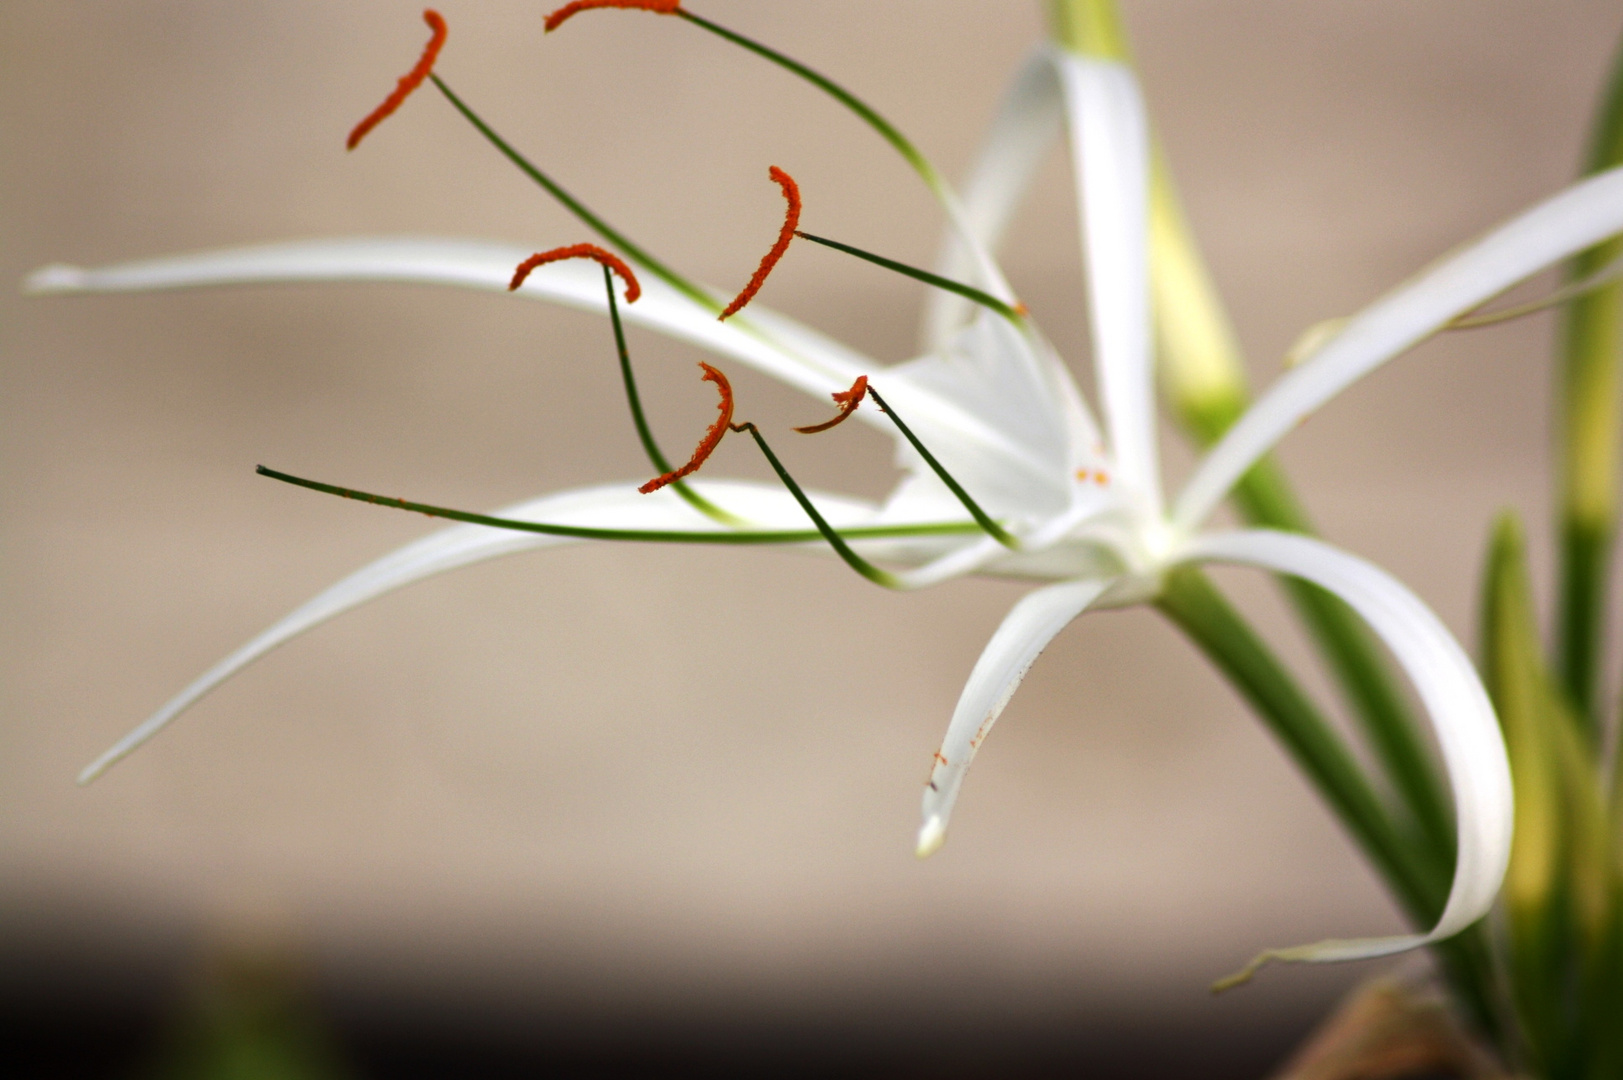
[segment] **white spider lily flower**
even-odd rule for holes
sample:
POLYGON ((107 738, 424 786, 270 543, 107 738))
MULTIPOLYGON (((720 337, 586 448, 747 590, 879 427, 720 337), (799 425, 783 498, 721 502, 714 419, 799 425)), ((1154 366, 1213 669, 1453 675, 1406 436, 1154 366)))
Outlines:
MULTIPOLYGON (((988 254, 1043 155, 1062 130, 1068 132, 1081 210, 1089 311, 1103 426, 1096 423, 1067 369, 1033 327, 944 293, 931 300, 922 357, 888 368, 759 305, 729 324, 685 291, 652 280, 625 317, 764 372, 808 393, 827 396, 867 374, 945 467, 1019 542, 1013 550, 986 536, 920 535, 854 541, 867 555, 906 566, 898 582, 911 587, 970 572, 1050 580, 1012 609, 970 674, 927 783, 917 850, 924 856, 939 847, 969 763, 1031 664, 1054 635, 1086 609, 1151 601, 1169 569, 1218 561, 1306 579, 1341 598, 1368 623, 1412 681, 1437 737, 1458 820, 1458 865, 1441 919, 1426 934, 1317 944, 1273 953, 1287 959, 1328 961, 1385 955, 1448 937, 1482 917, 1498 891, 1510 848, 1512 795, 1504 748, 1490 703, 1465 653, 1425 605, 1383 570, 1316 539, 1264 530, 1202 532, 1202 524, 1242 473, 1300 421, 1349 384, 1511 285, 1623 229, 1623 170, 1599 174, 1525 211, 1377 301, 1276 382, 1208 454, 1168 510, 1156 454, 1147 222, 1148 130, 1135 75, 1122 63, 1045 46, 1018 75, 955 215, 961 229, 947 245, 942 267, 1012 301, 988 254)), ((503 291, 527 248, 430 239, 345 239, 282 244, 84 269, 52 265, 33 274, 27 286, 37 293, 105 292, 289 281, 402 281, 503 291)), ((419 540, 340 581, 216 665, 84 771, 91 780, 233 674, 299 633, 391 590, 472 562, 570 540, 461 523, 419 540)), ((640 496, 634 482, 546 496, 502 511, 505 517, 585 528, 734 533, 738 527, 705 515, 667 490, 640 496)), ((814 492, 812 499, 838 531, 963 518, 963 506, 900 436, 897 455, 909 475, 882 505, 814 492)), ((778 486, 730 481, 696 483, 695 491, 756 529, 805 529, 801 506, 778 486)), ((559 262, 535 270, 519 294, 591 310, 607 309, 597 268, 559 262)), ((879 409, 856 415, 896 435, 879 409)))

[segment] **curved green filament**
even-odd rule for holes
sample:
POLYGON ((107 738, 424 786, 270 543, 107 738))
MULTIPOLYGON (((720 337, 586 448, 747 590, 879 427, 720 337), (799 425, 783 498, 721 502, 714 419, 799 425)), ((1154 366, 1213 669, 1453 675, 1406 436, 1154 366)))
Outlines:
MULTIPOLYGON (((594 540, 732 545, 800 544, 828 538, 821 530, 738 530, 728 531, 616 529, 531 522, 466 512, 379 495, 306 479, 259 466, 256 474, 308 489, 366 503, 418 513, 426 516, 503 529, 594 540)), ((834 535, 850 539, 875 539, 976 534, 982 527, 972 522, 938 522, 891 526, 858 526, 834 535)))
POLYGON ((982 529, 1004 546, 1016 551, 1020 546, 1019 541, 1005 530, 980 507, 960 484, 956 481, 870 384, 867 391, 881 411, 889 418, 912 446, 972 516, 982 529))
MULTIPOLYGON (((875 566, 856 554, 845 541, 841 534, 833 529, 788 472, 766 442, 752 422, 731 425, 732 431, 748 431, 781 481, 815 524, 818 532, 850 567, 863 577, 884 587, 898 589, 903 587, 903 582, 896 575, 875 566)), ((853 530, 846 535, 855 535, 853 530)))
POLYGON ((706 310, 719 314, 722 306, 705 291, 666 266, 611 226, 524 157, 489 126, 435 73, 428 77, 452 105, 494 146, 533 181, 545 190, 579 219, 606 240, 623 251, 629 259, 663 281, 706 310))
POLYGON ((1024 328, 1025 321, 1019 309, 983 291, 948 278, 864 250, 847 244, 798 230, 795 235, 805 240, 829 247, 938 288, 954 293, 990 309, 1003 317, 1019 328, 1024 328))
POLYGON ((913 144, 893 125, 871 107, 835 82, 803 64, 763 44, 683 9, 679 9, 674 13, 689 22, 762 57, 818 87, 863 120, 900 154, 938 197, 943 197, 948 189, 933 166, 913 144))
MULTIPOLYGON (((619 313, 612 270, 604 265, 603 271, 610 315, 625 390, 632 417, 641 443, 651 463, 661 475, 674 471, 657 444, 642 408, 619 313)), ((747 527, 747 521, 722 509, 700 495, 684 482, 677 480, 669 484, 679 496, 697 510, 720 523, 736 527, 747 527)))

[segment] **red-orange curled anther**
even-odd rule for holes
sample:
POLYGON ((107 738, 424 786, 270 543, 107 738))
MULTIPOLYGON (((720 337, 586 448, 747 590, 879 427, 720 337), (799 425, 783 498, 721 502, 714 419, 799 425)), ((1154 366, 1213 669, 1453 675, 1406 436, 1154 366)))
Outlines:
POLYGON ((430 74, 448 35, 448 27, 442 16, 434 9, 424 9, 423 19, 431 29, 432 35, 416 65, 404 76, 399 79, 396 87, 381 104, 352 129, 347 140, 347 148, 351 150, 378 124, 398 109, 404 101, 430 74))
POLYGON ((641 485, 638 490, 645 494, 655 491, 696 471, 713 452, 731 425, 734 406, 733 393, 729 382, 723 373, 707 363, 700 361, 699 365, 704 371, 703 380, 717 384, 720 397, 718 407, 719 417, 706 432, 687 464, 641 485))
POLYGON ((549 263, 574 258, 590 258, 607 267, 619 276, 625 284, 625 298, 627 303, 634 303, 641 295, 640 285, 629 266, 615 254, 593 244, 582 243, 557 248, 530 256, 518 265, 508 287, 510 291, 518 289, 533 270, 539 266, 549 263))
POLYGON ((763 259, 745 287, 732 301, 718 318, 723 321, 744 307, 757 293, 776 264, 782 257, 794 236, 797 228, 802 205, 799 189, 793 178, 775 165, 769 168, 769 177, 780 185, 787 203, 785 220, 777 240, 763 259))
POLYGON ((577 13, 590 9, 609 8, 643 10, 661 14, 676 14, 680 12, 680 0, 574 0, 546 16, 543 29, 549 33, 577 13))
POLYGON ((831 397, 840 408, 839 412, 834 418, 819 424, 793 428, 797 433, 812 434, 828 430, 843 422, 855 411, 867 392, 867 376, 857 376, 849 390, 831 393, 831 397))

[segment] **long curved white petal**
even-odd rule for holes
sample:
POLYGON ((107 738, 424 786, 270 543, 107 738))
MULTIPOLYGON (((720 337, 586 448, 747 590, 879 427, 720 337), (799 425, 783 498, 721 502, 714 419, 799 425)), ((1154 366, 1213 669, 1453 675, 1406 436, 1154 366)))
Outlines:
MULTIPOLYGON (((573 542, 573 538, 536 534, 460 523, 438 531, 392 552, 333 585, 221 660, 81 772, 79 783, 88 783, 158 733, 187 708, 247 666, 294 637, 338 615, 402 587, 446 571, 505 555, 573 542)), ((668 489, 645 496, 637 491, 634 482, 564 492, 516 504, 495 512, 495 516, 577 526, 635 529, 725 530, 693 509, 668 489)), ((805 513, 786 490, 770 485, 725 481, 694 485, 708 498, 766 528, 807 528, 805 513)), ((875 508, 856 500, 819 492, 813 496, 821 512, 837 527, 869 520, 875 508)))
POLYGON ((1081 217, 1095 368, 1116 470, 1122 485, 1144 497, 1146 513, 1161 513, 1148 273, 1148 133, 1142 98, 1133 71, 1124 64, 1082 56, 1051 46, 1049 53, 1064 92, 1081 217))
MULTIPOLYGON (((994 249, 1036 171, 1062 128, 1061 93, 1054 69, 1046 53, 1040 51, 1023 65, 1011 84, 984 141, 962 195, 965 227, 987 248, 994 249)), ((921 350, 927 354, 944 348, 956 330, 968 320, 976 305, 948 291, 932 289, 927 296, 921 324, 921 350)), ((946 229, 935 266, 938 273, 951 279, 964 280, 975 264, 957 229, 946 229)))
POLYGON ((1295 576, 1319 585, 1351 606, 1391 651, 1412 682, 1433 727, 1453 793, 1458 835, 1456 871, 1447 902, 1437 924, 1425 934, 1354 940, 1331 940, 1299 947, 1269 950, 1251 963, 1244 975, 1269 959, 1326 962, 1382 956, 1429 944, 1457 933, 1487 913, 1500 887, 1508 861, 1512 836, 1513 796, 1506 750, 1491 703, 1467 655, 1433 613, 1403 585, 1378 567, 1321 541, 1300 535, 1257 530, 1204 535, 1195 539, 1180 556, 1184 560, 1234 563, 1295 576))
POLYGON ((1473 308, 1524 279, 1623 230, 1623 167, 1593 176, 1526 210, 1366 308, 1306 361, 1276 381, 1202 461, 1177 502, 1173 520, 1190 532, 1213 510, 1243 473, 1302 419, 1359 378, 1429 336, 1456 315, 1473 308))
POLYGON ((942 744, 936 755, 922 801, 923 822, 919 833, 917 852, 921 858, 930 855, 944 843, 949 817, 968 767, 983 740, 1015 692, 1028 670, 1051 639, 1106 591, 1112 579, 1067 581, 1036 590, 1021 599, 1004 619, 979 658, 960 697, 942 744))
MULTIPOLYGON (((47 266, 29 275, 24 288, 35 293, 141 291, 231 284, 352 281, 426 283, 505 293, 515 267, 532 252, 528 249, 488 242, 412 237, 359 237, 287 242, 165 257, 89 269, 62 265, 47 266)), ((794 346, 786 347, 734 325, 723 322, 656 278, 644 274, 642 299, 620 307, 625 321, 647 326, 749 365, 802 390, 821 396, 847 388, 858 375, 871 374, 877 365, 801 326, 779 314, 761 318, 761 309, 751 308, 751 315, 794 337, 794 346)), ((520 295, 599 312, 607 312, 601 267, 580 259, 538 267, 518 291, 520 295)))
MULTIPOLYGON (((291 282, 398 282, 446 285, 505 293, 515 267, 530 251, 497 243, 428 238, 383 237, 299 241, 165 257, 89 269, 60 265, 44 267, 28 277, 25 288, 34 293, 122 292, 239 284, 291 282)), ((849 387, 858 375, 875 375, 883 366, 791 319, 758 306, 726 324, 659 280, 647 278, 639 302, 620 305, 624 318, 737 360, 820 398, 849 387)), ((931 447, 940 453, 947 442, 964 443, 963 458, 987 451, 1041 470, 1024 444, 1025 428, 998 429, 982 420, 971 403, 911 385, 905 392, 908 422, 931 433, 931 447)), ((530 275, 518 294, 593 311, 607 311, 601 268, 580 260, 543 265, 530 275)), ((858 409, 855 419, 897 435, 887 419, 876 409, 858 409)))

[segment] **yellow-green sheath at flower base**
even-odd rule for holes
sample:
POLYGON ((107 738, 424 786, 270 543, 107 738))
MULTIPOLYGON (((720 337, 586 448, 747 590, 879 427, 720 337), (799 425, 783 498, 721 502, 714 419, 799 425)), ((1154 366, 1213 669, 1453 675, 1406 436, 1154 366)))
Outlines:
POLYGON ((1618 873, 1612 855, 1613 836, 1594 755, 1546 662, 1537 626, 1520 527, 1508 514, 1496 526, 1490 551, 1482 604, 1482 666, 1506 736, 1516 786, 1516 832, 1505 887, 1511 981, 1532 1065, 1544 1076, 1585 1076, 1603 1048, 1623 1035, 1617 1031, 1615 945, 1618 873))
MULTIPOLYGON (((1600 745, 1604 704, 1597 697, 1604 646, 1604 622, 1610 588, 1608 566, 1616 528, 1620 428, 1619 366, 1623 361, 1623 282, 1612 281, 1570 302, 1564 327, 1562 376, 1558 399, 1561 465, 1561 581, 1558 606, 1556 654, 1562 681, 1593 743, 1600 745)), ((1585 171, 1592 173, 1623 163, 1623 55, 1620 51, 1594 125, 1585 171)), ((1573 258, 1570 277, 1579 280, 1623 255, 1623 240, 1612 239, 1573 258)))
POLYGON ((1058 43, 1079 54, 1105 60, 1129 61, 1127 41, 1119 12, 1111 0, 1049 0, 1051 36, 1058 43))

